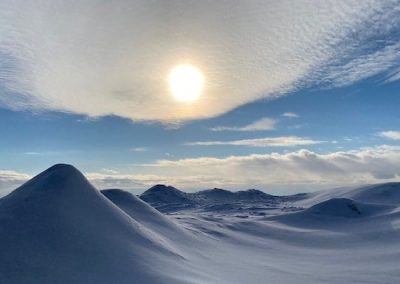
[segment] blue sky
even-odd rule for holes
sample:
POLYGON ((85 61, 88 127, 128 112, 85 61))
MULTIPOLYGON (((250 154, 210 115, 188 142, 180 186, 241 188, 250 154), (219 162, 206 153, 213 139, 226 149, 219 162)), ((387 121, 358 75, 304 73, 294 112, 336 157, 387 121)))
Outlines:
POLYGON ((58 5, 44 4, 21 10, 17 2, 5 1, 2 11, 8 10, 1 20, 0 41, 0 192, 5 193, 31 176, 56 163, 71 163, 87 174, 90 180, 99 187, 121 187, 140 191, 156 183, 167 183, 189 190, 218 186, 233 189, 256 187, 274 193, 286 193, 338 186, 399 180, 400 171, 400 95, 400 19, 400 4, 396 1, 377 1, 353 2, 329 1, 313 5, 300 1, 295 5, 262 1, 246 5, 238 3, 235 9, 227 2, 220 4, 171 1, 171 6, 153 6, 142 1, 118 1, 111 6, 94 0, 80 5, 57 0, 58 5), (183 62, 192 64, 203 72, 206 84, 199 100, 187 104, 173 100, 165 85, 165 78, 170 68, 183 62), (154 17, 154 13, 168 15, 169 28, 161 28, 165 22, 153 22, 135 12, 135 8, 141 8, 154 17), (144 46, 137 43, 133 38, 145 40, 144 46), (208 26, 209 34, 199 28, 203 25, 208 26), (124 29, 127 25, 133 29, 128 35, 124 29))

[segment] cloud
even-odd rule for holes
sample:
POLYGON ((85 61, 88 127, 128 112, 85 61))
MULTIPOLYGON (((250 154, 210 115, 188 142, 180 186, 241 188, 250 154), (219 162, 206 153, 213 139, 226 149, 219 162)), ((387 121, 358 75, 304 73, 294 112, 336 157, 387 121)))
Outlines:
POLYGON ((21 185, 31 177, 30 175, 24 173, 20 173, 16 171, 6 170, 0 170, 0 196, 2 196, 8 193, 12 190, 21 185))
POLYGON ((316 144, 323 143, 326 141, 316 141, 311 139, 293 136, 288 136, 284 137, 272 137, 252 139, 248 139, 228 141, 203 141, 191 142, 184 144, 191 146, 205 146, 226 145, 240 146, 259 147, 290 147, 307 145, 311 145, 316 144))
MULTIPOLYGON (((380 74, 384 71, 389 70, 394 66, 396 66, 400 59, 400 43, 395 43, 389 45, 370 54, 363 55, 355 58, 343 65, 339 64, 339 65, 328 68, 327 75, 325 80, 331 82, 336 86, 343 86, 350 85, 355 82, 380 74)), ((397 80, 397 75, 393 74, 386 82, 391 82, 397 80)))
POLYGON ((400 80, 400 68, 394 70, 389 73, 385 82, 388 83, 394 82, 400 80))
POLYGON ((256 154, 244 156, 230 156, 225 158, 205 157, 175 160, 160 160, 153 164, 147 165, 154 174, 161 173, 177 180, 181 177, 189 176, 193 177, 198 176, 199 184, 186 184, 187 188, 200 187, 211 187, 218 184, 223 187, 242 188, 256 187, 263 188, 280 188, 284 187, 292 192, 296 192, 298 186, 302 185, 302 188, 314 189, 327 187, 396 181, 400 180, 400 147, 382 145, 369 148, 320 154, 307 150, 303 150, 282 154, 277 153, 265 154, 256 154))
POLYGON ((257 131, 274 130, 277 122, 277 120, 265 117, 258 120, 252 123, 242 127, 236 127, 218 126, 210 129, 213 131, 257 131))
POLYGON ((116 188, 124 189, 129 190, 143 190, 147 189, 156 184, 168 184, 184 188, 189 184, 198 184, 202 182, 202 178, 198 176, 182 176, 178 177, 162 175, 148 174, 108 174, 92 172, 90 173, 85 173, 85 175, 89 180, 93 184, 99 189, 116 188))
POLYGON ((297 118, 301 117, 297 114, 292 112, 286 112, 281 115, 288 118, 297 118))
MULTIPOLYGON (((210 157, 189 158, 174 160, 163 159, 150 164, 137 165, 131 174, 112 172, 90 172, 85 174, 90 181, 100 189, 109 188, 138 189, 142 190, 159 183, 168 184, 187 190, 217 187, 237 189, 258 188, 279 194, 286 193, 296 193, 302 190, 308 191, 339 186, 400 181, 400 146, 381 145, 379 146, 327 153, 317 153, 306 149, 285 153, 255 154, 240 156, 230 156, 222 158, 210 157)), ((29 179, 30 175, 13 171, 4 171, 0 172, 0 195, 7 193, 29 179)))
POLYGON ((400 140, 400 131, 383 131, 385 132, 380 132, 378 135, 385 138, 393 140, 400 140))
POLYGON ((30 152, 24 152, 25 155, 33 156, 37 156, 42 154, 40 152, 36 152, 32 151, 30 152))
POLYGON ((398 65, 399 41, 395 32, 400 26, 399 10, 396 1, 283 1, 198 1, 162 0, 72 1, 58 0, 43 2, 15 0, 5 0, 0 2, 0 83, 2 90, 0 105, 14 109, 51 110, 82 114, 92 117, 116 115, 136 120, 182 121, 217 116, 244 104, 265 98, 274 98, 307 85, 326 80, 338 85, 347 84, 391 69, 398 65), (191 63, 201 69, 206 79, 204 93, 196 103, 177 103, 169 93, 166 79, 171 68, 180 63, 191 63))
POLYGON ((136 148, 131 148, 130 151, 135 152, 146 152, 148 150, 147 147, 134 147, 136 148))
POLYGON ((101 172, 108 174, 118 174, 118 171, 117 171, 110 169, 105 168, 101 169, 101 172))

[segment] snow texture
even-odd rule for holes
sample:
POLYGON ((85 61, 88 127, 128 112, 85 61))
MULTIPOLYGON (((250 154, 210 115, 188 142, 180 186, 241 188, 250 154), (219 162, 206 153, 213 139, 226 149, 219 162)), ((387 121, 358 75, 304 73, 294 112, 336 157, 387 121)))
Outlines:
POLYGON ((145 192, 139 197, 121 189, 96 190, 77 169, 70 165, 58 164, 41 173, 8 195, 0 199, 0 283, 16 284, 119 283, 257 283, 400 283, 399 265, 400 261, 400 183, 371 185, 355 188, 340 188, 321 192, 283 196, 274 196, 255 189, 233 192, 218 188, 192 193, 186 193, 170 186, 156 185, 145 192))

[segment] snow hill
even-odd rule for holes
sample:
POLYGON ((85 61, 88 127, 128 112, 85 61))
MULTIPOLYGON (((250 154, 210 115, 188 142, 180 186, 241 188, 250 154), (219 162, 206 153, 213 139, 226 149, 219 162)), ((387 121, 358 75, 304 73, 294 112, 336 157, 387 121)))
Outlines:
POLYGON ((399 265, 400 259, 400 183, 395 183, 336 189, 320 192, 287 196, 273 196, 257 190, 233 192, 217 188, 193 193, 186 193, 170 186, 156 185, 138 197, 120 189, 96 190, 77 169, 70 165, 58 164, 41 173, 8 195, 0 199, 0 283, 15 284, 65 284, 70 283, 99 284, 216 283, 221 284, 308 283, 400 283, 399 265))
POLYGON ((387 183, 385 184, 371 185, 369 186, 357 188, 345 194, 347 196, 356 200, 369 203, 373 203, 393 205, 400 205, 400 183, 387 183))
MULTIPOLYGON (((180 281, 167 268, 172 266, 183 267, 182 259, 174 250, 160 242, 157 234, 149 230, 138 221, 125 214, 91 185, 81 173, 72 166, 60 164, 52 167, 35 177, 7 196, 0 199, 0 283, 14 284, 29 283, 132 283, 133 279, 137 283, 176 283, 180 281)), ((143 216, 150 210, 143 205, 136 211, 143 216)))
POLYGON ((152 206, 158 210, 162 212, 171 212, 188 208, 192 208, 195 204, 190 198, 188 193, 186 193, 175 188, 175 187, 158 184, 152 187, 140 195, 140 199, 148 203, 152 206))
POLYGON ((129 192, 118 189, 109 189, 107 190, 103 190, 100 192, 133 219, 138 222, 155 232, 159 233, 166 238, 170 238, 171 237, 175 239, 179 236, 183 238, 186 232, 180 228, 175 222, 171 220, 155 209, 148 204, 129 192))
POLYGON ((261 191, 254 189, 232 192, 224 189, 216 188, 201 191, 193 193, 186 193, 171 186, 157 185, 140 194, 140 198, 153 206, 162 212, 172 212, 180 210, 198 208, 196 209, 209 210, 223 209, 228 210, 236 210, 241 207, 242 203, 249 204, 259 203, 271 205, 276 204, 285 198, 267 194, 261 191))
MULTIPOLYGON (((333 198, 314 205, 301 211, 290 214, 278 215, 270 217, 271 220, 277 220, 283 223, 298 227, 319 228, 326 228, 332 230, 337 230, 341 226, 346 225, 355 226, 360 224, 353 221, 355 219, 370 221, 376 220, 376 217, 382 216, 386 217, 390 216, 390 214, 396 207, 383 204, 370 203, 366 203, 345 198, 333 198)), ((367 223, 367 226, 372 225, 367 223)), ((376 227, 372 227, 371 228, 376 229, 376 227)))

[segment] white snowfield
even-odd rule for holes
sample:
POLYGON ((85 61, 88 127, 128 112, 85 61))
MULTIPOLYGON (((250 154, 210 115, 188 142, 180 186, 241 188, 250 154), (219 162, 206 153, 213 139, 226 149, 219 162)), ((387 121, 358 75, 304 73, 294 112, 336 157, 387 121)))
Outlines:
POLYGON ((40 174, 0 200, 0 283, 15 284, 60 284, 83 283, 87 284, 180 283, 264 283, 400 283, 400 183, 394 183, 287 196, 272 196, 257 190, 250 190, 233 193, 222 189, 214 189, 193 193, 186 193, 172 187, 158 185, 143 193, 139 198, 125 191, 114 189, 99 191, 93 187, 79 171, 70 165, 58 164, 40 174))

